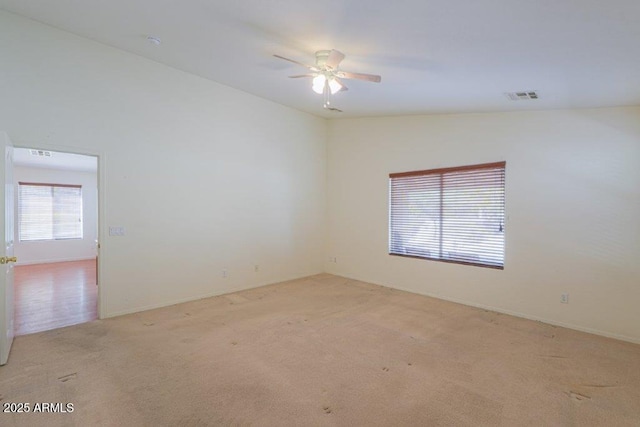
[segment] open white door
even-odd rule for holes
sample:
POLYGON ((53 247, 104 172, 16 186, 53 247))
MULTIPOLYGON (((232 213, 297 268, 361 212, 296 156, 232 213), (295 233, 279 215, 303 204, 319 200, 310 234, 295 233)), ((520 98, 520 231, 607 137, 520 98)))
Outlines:
POLYGON ((4 154, 4 158, 0 163, 0 215, 4 215, 4 227, 0 227, 0 365, 6 365, 14 336, 14 309, 13 264, 16 260, 13 254, 14 228, 14 197, 13 174, 13 147, 6 133, 0 131, 0 152, 4 154))

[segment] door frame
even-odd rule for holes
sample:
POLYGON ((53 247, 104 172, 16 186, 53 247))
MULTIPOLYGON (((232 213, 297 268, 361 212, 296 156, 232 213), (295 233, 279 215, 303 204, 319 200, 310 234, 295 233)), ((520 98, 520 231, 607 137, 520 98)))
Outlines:
MULTIPOLYGON (((0 146, 2 153, 2 186, 4 190, 2 195, 0 212, 4 219, 1 231, 2 236, 1 243, 4 248, 2 252, 3 257, 13 257, 14 230, 15 208, 9 209, 15 204, 14 193, 14 187, 7 191, 8 182, 13 186, 13 145, 6 132, 0 131, 0 146), (8 235, 7 231, 12 231, 8 235)), ((0 272, 2 278, 0 288, 0 323, 2 327, 0 331, 0 364, 5 365, 8 361, 15 335, 14 314, 15 309, 13 280, 14 274, 12 263, 16 261, 14 257, 10 261, 3 259, 8 264, 5 270, 4 266, 0 272)))
POLYGON ((104 273, 104 252, 102 249, 104 236, 106 236, 104 228, 105 208, 105 186, 106 180, 105 169, 105 153, 101 150, 97 150, 81 147, 60 145, 41 143, 30 143, 23 141, 13 142, 13 147, 18 148, 35 149, 56 152, 92 156, 97 158, 97 171, 96 171, 98 199, 97 218, 97 237, 98 243, 97 252, 98 260, 96 268, 97 274, 97 318, 101 320, 106 312, 105 296, 107 294, 104 292, 105 282, 103 279, 104 273))

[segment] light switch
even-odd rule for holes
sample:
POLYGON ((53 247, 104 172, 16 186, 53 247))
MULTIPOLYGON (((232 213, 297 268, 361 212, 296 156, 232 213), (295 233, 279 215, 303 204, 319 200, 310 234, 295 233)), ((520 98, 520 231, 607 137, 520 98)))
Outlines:
POLYGON ((109 235, 112 236, 123 236, 125 235, 125 231, 124 227, 120 226, 110 226, 109 229, 109 235))

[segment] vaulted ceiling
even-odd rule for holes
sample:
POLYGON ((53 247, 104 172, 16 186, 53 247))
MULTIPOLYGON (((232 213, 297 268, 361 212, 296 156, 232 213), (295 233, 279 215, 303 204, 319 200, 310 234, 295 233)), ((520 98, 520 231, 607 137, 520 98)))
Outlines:
POLYGON ((0 0, 0 8, 303 111, 329 118, 386 115, 597 107, 640 104, 640 4, 638 0, 428 0, 368 1, 251 0, 229 1, 195 0, 114 0, 104 1, 68 0, 0 0), (304 73, 304 68, 273 57, 275 53, 305 63, 314 63, 314 51, 334 48, 347 55, 341 65, 344 70, 383 75, 381 83, 346 80, 349 90, 333 96, 333 104, 345 112, 333 113, 322 108, 322 97, 312 92, 310 79, 288 79, 289 75, 304 73), (539 99, 511 101, 504 93, 537 90, 539 99), (159 45, 148 42, 149 35, 162 39, 159 45))

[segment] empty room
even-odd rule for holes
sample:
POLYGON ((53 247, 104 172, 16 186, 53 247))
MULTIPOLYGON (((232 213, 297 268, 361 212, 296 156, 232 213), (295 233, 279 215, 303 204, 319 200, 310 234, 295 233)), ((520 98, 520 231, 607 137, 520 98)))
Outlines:
MULTIPOLYGON (((4 248, 0 254, 0 426, 106 425, 110 426, 309 425, 372 426, 640 426, 640 37, 640 5, 632 0, 543 2, 414 0, 399 2, 244 0, 240 2, 193 0, 179 2, 0 0, 0 135, 6 160, 1 163, 4 248), (91 284, 95 320, 43 330, 19 330, 25 309, 40 316, 41 308, 21 301, 21 270, 37 260, 72 260, 57 251, 37 259, 28 256, 28 224, 21 220, 21 185, 80 186, 57 175, 30 179, 14 155, 24 149, 89 156, 94 159, 93 216, 98 224, 82 262, 99 258, 91 284)), ((58 219, 69 215, 67 202, 54 202, 58 219)), ((88 203, 81 216, 77 222, 88 224, 88 203)))

